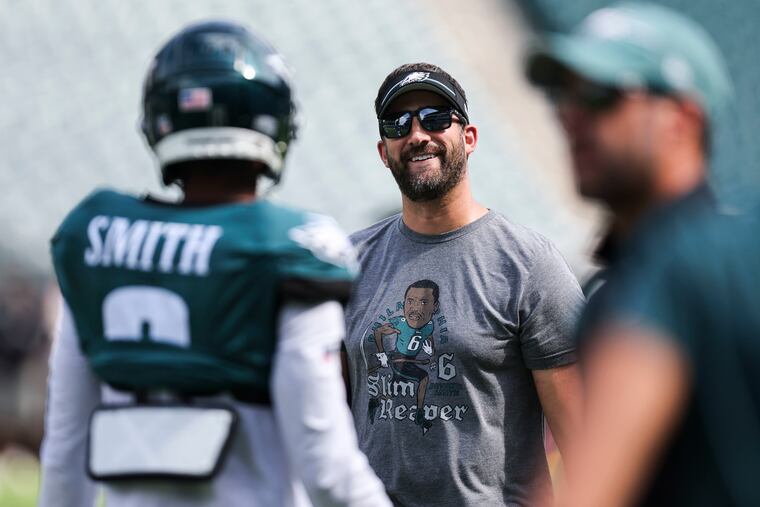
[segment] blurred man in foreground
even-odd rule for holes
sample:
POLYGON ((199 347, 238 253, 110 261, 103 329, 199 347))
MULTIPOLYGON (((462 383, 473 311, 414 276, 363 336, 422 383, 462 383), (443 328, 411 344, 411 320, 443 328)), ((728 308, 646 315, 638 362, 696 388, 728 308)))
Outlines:
POLYGON ((340 375, 338 351, 344 328, 341 303, 347 300, 355 264, 349 242, 327 218, 281 207, 256 198, 259 175, 278 180, 295 127, 292 91, 282 58, 268 45, 239 25, 217 22, 192 25, 171 39, 156 56, 146 78, 143 100, 143 132, 160 163, 165 184, 179 183, 185 196, 182 203, 171 203, 104 190, 93 193, 71 212, 52 239, 53 260, 65 304, 50 364, 49 396, 42 456, 41 506, 93 506, 94 486, 85 474, 104 482, 108 507, 133 506, 390 506, 382 486, 358 449, 340 375))
POLYGON ((760 467, 760 378, 756 366, 760 360, 760 302, 755 290, 760 282, 760 249, 754 221, 719 216, 706 184, 710 137, 724 108, 731 102, 731 87, 723 60, 708 34, 692 21, 661 6, 631 2, 593 12, 571 35, 550 37, 548 47, 531 55, 527 66, 530 79, 553 94, 560 119, 568 135, 580 194, 606 203, 613 217, 600 253, 608 263, 607 283, 592 296, 579 329, 588 395, 584 431, 577 437, 570 486, 562 495, 560 504, 586 507, 620 505, 759 505, 760 495, 753 476, 760 467))

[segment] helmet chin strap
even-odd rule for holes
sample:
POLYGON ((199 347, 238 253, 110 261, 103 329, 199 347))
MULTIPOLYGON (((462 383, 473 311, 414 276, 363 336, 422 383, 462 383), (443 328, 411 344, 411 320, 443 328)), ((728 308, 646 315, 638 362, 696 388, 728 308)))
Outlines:
POLYGON ((270 177, 277 183, 283 166, 283 155, 274 140, 264 134, 252 130, 234 127, 208 127, 184 130, 169 135, 160 140, 153 148, 162 168, 174 163, 196 160, 221 159, 231 159, 248 160, 261 162, 267 166, 271 172, 270 177))

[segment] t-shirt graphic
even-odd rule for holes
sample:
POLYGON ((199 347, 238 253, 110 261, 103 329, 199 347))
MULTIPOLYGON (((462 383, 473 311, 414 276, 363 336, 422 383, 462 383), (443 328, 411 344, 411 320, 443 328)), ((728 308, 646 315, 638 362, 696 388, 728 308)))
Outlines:
MULTIPOLYGON (((425 398, 430 382, 429 371, 435 371, 441 361, 444 375, 438 375, 439 379, 451 380, 455 375, 452 362, 453 354, 436 355, 436 329, 440 343, 446 340, 445 318, 440 311, 438 284, 428 279, 414 281, 407 287, 402 300, 391 307, 385 308, 376 320, 368 327, 364 337, 362 349, 367 366, 367 379, 370 396, 368 404, 368 415, 370 422, 374 424, 377 418, 387 418, 382 414, 394 414, 393 419, 409 419, 421 427, 423 434, 427 433, 436 417, 438 406, 425 406, 425 398), (408 408, 397 404, 406 397, 413 397, 416 403, 408 408)), ((461 417, 467 410, 467 406, 457 407, 456 413, 461 417)))
POLYGON ((357 249, 361 270, 346 309, 346 353, 351 392, 352 412, 360 445, 395 505, 410 507, 443 507, 550 504, 551 480, 543 444, 543 414, 531 371, 561 367, 575 361, 575 345, 572 335, 583 298, 577 282, 558 250, 544 237, 512 222, 495 210, 454 231, 428 236, 408 229, 399 213, 350 236, 357 249), (539 489, 547 498, 533 499, 539 489))

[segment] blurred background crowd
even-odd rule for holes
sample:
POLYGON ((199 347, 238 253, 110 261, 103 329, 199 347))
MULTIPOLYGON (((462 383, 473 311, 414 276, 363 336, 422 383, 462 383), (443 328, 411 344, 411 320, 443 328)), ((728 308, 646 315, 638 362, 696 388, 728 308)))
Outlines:
MULTIPOLYGON (((573 190, 564 141, 545 98, 526 83, 522 70, 525 51, 543 30, 565 31, 592 10, 609 3, 599 0, 416 0, 407 2, 330 0, 288 0, 276 2, 257 0, 132 0, 3 0, 0 10, 0 110, 0 181, 4 189, 0 208, 0 505, 33 505, 36 488, 35 461, 42 433, 47 359, 56 316, 57 296, 49 260, 48 241, 67 211, 95 187, 109 186, 137 193, 171 195, 173 190, 160 187, 157 168, 137 129, 142 77, 156 48, 183 25, 202 19, 217 18, 241 21, 272 42, 291 64, 303 123, 281 184, 270 192, 271 199, 335 216, 345 229, 352 232, 400 209, 396 185, 377 157, 375 145, 378 136, 372 106, 378 85, 390 70, 404 62, 427 61, 441 66, 456 76, 468 93, 471 119, 480 129, 480 145, 469 166, 477 200, 544 234, 556 243, 581 282, 595 270, 590 256, 602 211, 578 200, 573 190)), ((720 120, 714 138, 711 180, 722 202, 740 211, 756 200, 760 186, 760 144, 751 138, 760 128, 760 68, 755 30, 760 18, 758 0, 664 0, 660 2, 695 18, 714 36, 726 58, 736 88, 737 106, 720 120)))

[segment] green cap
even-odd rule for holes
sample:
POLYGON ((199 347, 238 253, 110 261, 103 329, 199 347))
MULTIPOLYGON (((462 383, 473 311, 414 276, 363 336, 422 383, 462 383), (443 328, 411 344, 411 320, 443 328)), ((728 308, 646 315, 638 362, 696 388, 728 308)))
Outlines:
POLYGON ((723 57, 707 31, 692 20, 668 8, 656 4, 626 2, 594 11, 568 35, 557 34, 549 36, 546 45, 529 55, 526 69, 529 80, 540 87, 560 85, 568 70, 590 81, 623 89, 648 89, 690 97, 699 103, 708 117, 714 118, 732 101, 733 89, 723 57))

